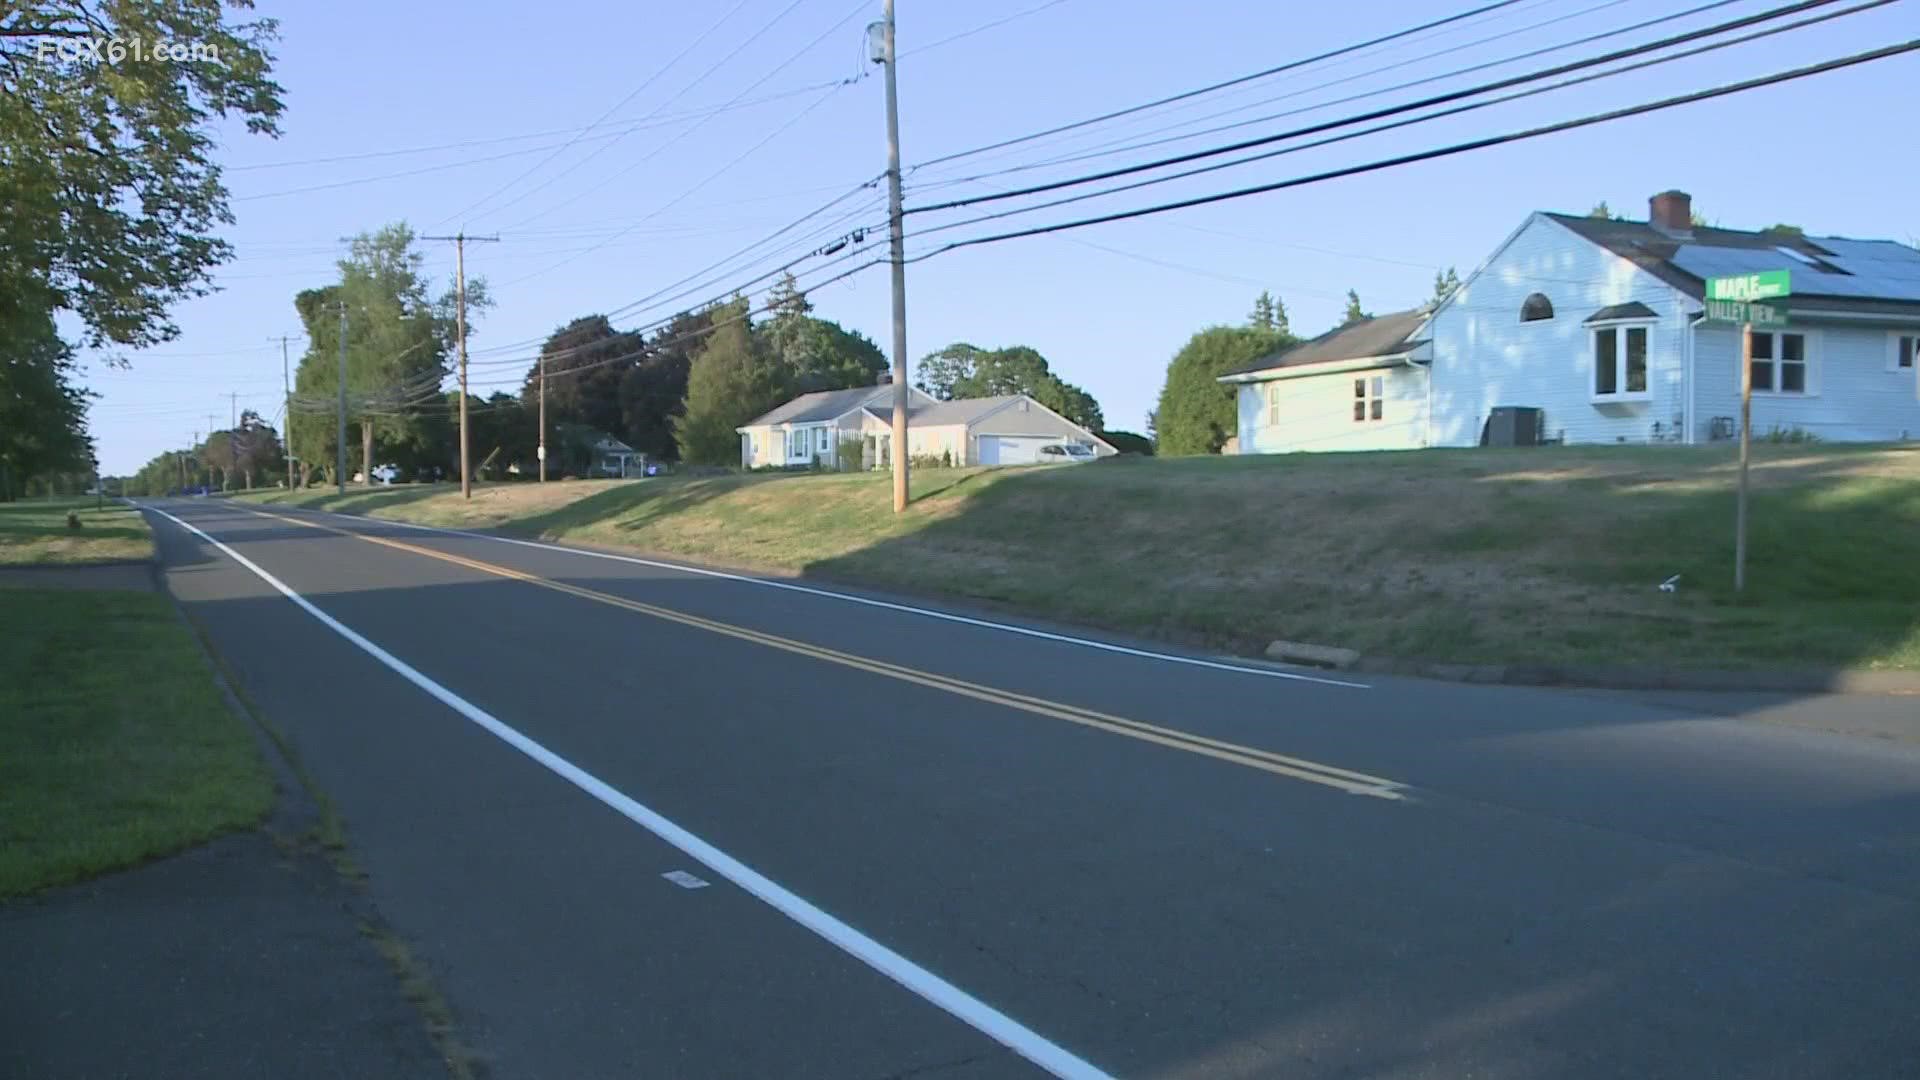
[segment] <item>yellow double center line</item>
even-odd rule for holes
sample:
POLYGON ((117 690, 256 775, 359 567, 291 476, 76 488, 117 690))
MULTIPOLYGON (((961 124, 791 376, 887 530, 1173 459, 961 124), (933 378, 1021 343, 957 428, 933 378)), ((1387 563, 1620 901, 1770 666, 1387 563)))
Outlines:
POLYGON ((249 510, 255 514, 295 525, 321 530, 597 602, 674 623, 1036 715, 1043 716, 1351 793, 1389 799, 1403 799, 1404 785, 1388 779, 1010 691, 848 653, 662 607, 421 546, 273 513, 249 510))

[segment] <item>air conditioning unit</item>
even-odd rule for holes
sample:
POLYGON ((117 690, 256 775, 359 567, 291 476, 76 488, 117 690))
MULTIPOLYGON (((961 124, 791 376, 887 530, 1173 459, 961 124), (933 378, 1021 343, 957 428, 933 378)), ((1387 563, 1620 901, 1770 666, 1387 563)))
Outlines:
POLYGON ((1484 445, 1500 447, 1513 446, 1532 446, 1540 444, 1544 418, 1543 410, 1536 407, 1501 406, 1491 409, 1483 442, 1484 445))

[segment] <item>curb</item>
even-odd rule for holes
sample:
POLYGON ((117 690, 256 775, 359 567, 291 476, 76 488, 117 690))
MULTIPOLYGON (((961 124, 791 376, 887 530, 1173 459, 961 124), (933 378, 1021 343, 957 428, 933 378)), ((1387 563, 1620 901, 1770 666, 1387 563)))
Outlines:
POLYGON ((1275 640, 1266 650, 1267 657, 1298 666, 1320 666, 1371 674, 1406 676, 1463 683, 1643 690, 1678 690, 1723 692, 1834 693, 1898 695, 1920 695, 1920 672, 1855 669, 1819 669, 1776 671, 1753 671, 1576 665, 1439 663, 1362 655, 1353 650, 1275 640))

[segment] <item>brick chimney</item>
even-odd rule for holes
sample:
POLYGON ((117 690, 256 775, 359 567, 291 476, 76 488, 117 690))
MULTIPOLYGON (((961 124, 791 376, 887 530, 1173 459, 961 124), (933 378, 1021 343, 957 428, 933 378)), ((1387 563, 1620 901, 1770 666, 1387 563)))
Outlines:
POLYGON ((1691 197, 1687 193, 1677 190, 1668 190, 1650 197, 1650 224, 1665 232, 1677 234, 1689 234, 1692 229, 1691 197))

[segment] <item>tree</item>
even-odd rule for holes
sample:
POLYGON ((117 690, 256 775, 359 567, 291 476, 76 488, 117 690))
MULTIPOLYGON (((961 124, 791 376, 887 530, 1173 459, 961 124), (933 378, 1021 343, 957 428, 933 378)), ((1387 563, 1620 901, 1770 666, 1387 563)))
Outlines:
POLYGON ((745 300, 737 299, 713 313, 716 328, 690 364, 684 414, 674 419, 675 440, 684 459, 703 464, 730 464, 739 461, 740 438, 735 429, 779 403, 786 395, 776 365, 764 355, 758 339, 747 326, 745 300))
POLYGON ((1105 424, 1098 402, 1083 389, 1057 378, 1040 352, 1027 346, 1013 346, 989 351, 964 343, 956 343, 922 359, 919 366, 921 375, 920 388, 941 400, 987 397, 1023 393, 1077 424, 1097 432, 1105 424))
POLYGON ((1443 272, 1436 271, 1432 301, 1436 305, 1442 301, 1454 291, 1460 287, 1461 282, 1454 267, 1450 266, 1443 272))
POLYGON ((75 363, 71 347, 57 335, 51 314, 43 310, 9 311, 8 297, 0 293, 0 502, 11 501, 32 477, 43 472, 81 469, 93 450, 85 427, 85 409, 89 394, 73 385, 75 363))
MULTIPOLYGON (((404 222, 354 237, 336 283, 296 294, 295 306, 307 330, 309 345, 296 375, 295 420, 290 426, 295 452, 305 466, 333 461, 337 404, 341 306, 347 313, 347 419, 358 428, 361 470, 371 473, 377 436, 390 452, 402 449, 415 466, 426 460, 451 466, 449 418, 438 397, 454 345, 458 297, 452 288, 433 298, 414 233, 404 222)), ((467 281, 467 330, 473 335, 476 313, 492 306, 484 278, 467 281)))
POLYGON ((278 433, 254 410, 248 409, 241 413, 238 426, 228 433, 231 450, 231 467, 241 473, 245 489, 253 489, 257 475, 275 475, 284 470, 285 463, 283 450, 278 433))
POLYGON ((1350 289, 1347 295, 1347 302, 1341 325, 1349 325, 1373 317, 1368 313, 1364 312, 1356 290, 1350 289))
POLYGON ((1801 226, 1783 223, 1775 223, 1762 231, 1767 234, 1778 237, 1794 239, 1804 239, 1805 231, 1801 226))
POLYGON ((1605 200, 1601 200, 1592 207, 1587 216, 1594 219, 1603 220, 1615 220, 1614 216, 1605 200))
MULTIPOLYGON (((46 312, 67 311, 78 317, 86 344, 143 347, 178 336, 167 309, 181 299, 208 294, 210 270, 231 257, 231 248, 213 229, 233 221, 219 169, 210 158, 227 121, 238 118, 251 134, 277 135, 281 88, 269 78, 277 24, 270 19, 231 23, 215 0, 27 0, 6 5, 0 26, 0 243, 0 292, 32 296, 46 312), (183 43, 217 54, 217 59, 102 61, 75 47, 82 42, 112 42, 116 50, 137 38, 144 44, 183 43)), ((226 8, 249 10, 250 0, 233 0, 226 8)))
POLYGON ((1273 317, 1271 330, 1281 335, 1291 335, 1289 316, 1283 299, 1276 296, 1273 303, 1273 317))
POLYGON ((1253 310, 1249 317, 1248 325, 1252 328, 1271 331, 1275 326, 1274 298, 1269 291, 1263 290, 1256 299, 1253 310))
POLYGON ((648 342, 646 355, 624 375, 618 390, 626 443, 655 460, 677 460, 681 457, 673 423, 684 411, 689 373, 694 355, 705 346, 718 307, 710 306, 697 311, 679 313, 648 342))
POLYGON ((1215 454, 1238 427, 1233 388, 1215 381, 1220 374, 1295 343, 1291 336, 1247 327, 1216 326, 1197 332, 1169 363, 1166 379, 1155 410, 1150 415, 1149 430, 1154 433, 1156 450, 1163 455, 1215 454))
POLYGON ((782 371, 791 388, 798 393, 873 385, 878 375, 889 367, 885 356, 874 342, 856 331, 849 331, 834 322, 812 316, 812 306, 790 272, 785 274, 770 291, 766 308, 772 316, 757 329, 764 338, 767 355, 782 371))
POLYGON ((1122 454, 1135 454, 1143 456, 1152 456, 1154 452, 1153 442, 1145 436, 1127 431, 1111 430, 1099 432, 1100 437, 1113 446, 1122 454))
MULTIPOLYGON (((619 434, 623 430, 620 388, 626 373, 640 362, 646 340, 639 332, 615 330, 606 316, 596 314, 577 318, 555 330, 543 343, 540 354, 546 358, 546 417, 550 429, 562 424, 579 424, 607 434, 619 434)), ((538 408, 540 363, 530 366, 521 393, 521 401, 530 408, 538 408)))

